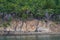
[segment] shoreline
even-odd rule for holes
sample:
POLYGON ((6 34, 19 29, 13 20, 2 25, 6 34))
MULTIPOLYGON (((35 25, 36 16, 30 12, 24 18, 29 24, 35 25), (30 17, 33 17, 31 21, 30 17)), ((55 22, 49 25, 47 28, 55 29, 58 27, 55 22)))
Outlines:
POLYGON ((27 35, 60 35, 60 32, 21 32, 13 31, 9 31, 11 32, 7 32, 1 33, 0 31, 0 36, 16 36, 27 35))

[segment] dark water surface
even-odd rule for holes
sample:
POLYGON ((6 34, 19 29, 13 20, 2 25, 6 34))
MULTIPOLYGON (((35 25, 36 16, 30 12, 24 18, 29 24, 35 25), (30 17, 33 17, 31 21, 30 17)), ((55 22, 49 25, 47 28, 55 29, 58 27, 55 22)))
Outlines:
POLYGON ((21 35, 23 36, 0 36, 0 40, 60 40, 60 35, 23 35, 25 36, 21 35))

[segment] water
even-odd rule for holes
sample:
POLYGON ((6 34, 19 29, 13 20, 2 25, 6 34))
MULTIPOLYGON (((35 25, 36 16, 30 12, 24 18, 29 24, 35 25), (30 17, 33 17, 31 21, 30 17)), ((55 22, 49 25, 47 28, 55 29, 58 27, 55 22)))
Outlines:
POLYGON ((0 36, 0 40, 60 40, 60 35, 23 35, 25 36, 21 35, 23 36, 0 36))

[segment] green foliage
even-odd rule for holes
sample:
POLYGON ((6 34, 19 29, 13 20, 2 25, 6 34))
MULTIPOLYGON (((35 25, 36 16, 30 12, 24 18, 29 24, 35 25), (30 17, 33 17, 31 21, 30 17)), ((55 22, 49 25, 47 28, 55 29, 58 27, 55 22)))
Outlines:
POLYGON ((16 16, 22 17, 20 18, 25 19, 29 16, 26 14, 28 10, 32 13, 34 17, 40 16, 44 17, 42 16, 46 16, 45 15, 46 8, 49 13, 55 12, 56 14, 60 14, 60 9, 57 8, 60 8, 60 0, 0 0, 0 12, 6 13, 4 12, 9 13, 14 13, 14 12, 19 15, 16 16), (52 9, 52 10, 51 11, 51 9, 52 9))
POLYGON ((22 18, 23 20, 27 19, 27 15, 26 14, 22 14, 22 18))
POLYGON ((1 25, 0 26, 1 27, 6 27, 10 26, 10 23, 8 22, 6 22, 1 25))

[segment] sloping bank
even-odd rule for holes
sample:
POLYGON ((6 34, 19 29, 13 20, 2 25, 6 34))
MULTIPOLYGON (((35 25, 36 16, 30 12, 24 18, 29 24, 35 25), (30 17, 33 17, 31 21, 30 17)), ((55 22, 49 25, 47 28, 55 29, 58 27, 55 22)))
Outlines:
POLYGON ((12 20, 10 24, 12 24, 4 29, 3 27, 0 27, 0 35, 6 34, 7 35, 13 35, 18 34, 16 35, 21 34, 19 35, 24 34, 26 34, 24 35, 29 34, 60 34, 59 31, 60 33, 60 24, 56 24, 55 22, 50 21, 49 20, 47 24, 44 20, 41 20, 43 21, 34 19, 32 20, 28 20, 25 22, 20 21, 22 20, 19 20, 15 21, 17 20, 12 20))

